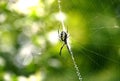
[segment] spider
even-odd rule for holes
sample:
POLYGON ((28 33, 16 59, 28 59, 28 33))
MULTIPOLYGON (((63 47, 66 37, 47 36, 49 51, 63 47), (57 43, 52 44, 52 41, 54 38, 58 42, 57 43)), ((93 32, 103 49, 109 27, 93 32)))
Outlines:
POLYGON ((58 36, 63 43, 62 48, 61 46, 59 54, 61 57, 61 54, 62 50, 65 45, 67 46, 68 51, 70 51, 69 47, 68 49, 68 44, 67 40, 69 36, 68 33, 68 29, 67 31, 63 30, 60 32, 58 28, 58 36))

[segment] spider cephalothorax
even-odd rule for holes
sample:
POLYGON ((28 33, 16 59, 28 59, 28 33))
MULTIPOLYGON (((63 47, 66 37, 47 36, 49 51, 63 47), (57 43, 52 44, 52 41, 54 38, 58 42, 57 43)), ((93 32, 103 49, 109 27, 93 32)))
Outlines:
POLYGON ((58 29, 58 35, 60 39, 60 40, 64 42, 60 50, 60 53, 59 54, 61 55, 62 50, 65 45, 67 45, 67 40, 69 36, 68 35, 68 31, 61 31, 60 33, 58 29))

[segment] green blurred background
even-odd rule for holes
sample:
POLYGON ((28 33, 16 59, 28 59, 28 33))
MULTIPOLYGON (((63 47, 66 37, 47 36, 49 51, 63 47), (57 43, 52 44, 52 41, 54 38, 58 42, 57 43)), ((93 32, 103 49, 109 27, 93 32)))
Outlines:
MULTIPOLYGON (((57 32, 59 27, 61 26, 59 19, 58 12, 59 12, 57 0, 0 0, 0 81, 79 81, 73 64, 71 57, 66 48, 64 48, 62 52, 62 56, 59 56, 59 52, 62 42, 59 41, 57 32)), ((120 0, 61 0, 61 4, 64 18, 65 18, 64 22, 66 27, 68 27, 68 31, 70 35, 70 41, 73 53, 74 53, 75 60, 79 68, 83 81, 120 81, 120 0)))

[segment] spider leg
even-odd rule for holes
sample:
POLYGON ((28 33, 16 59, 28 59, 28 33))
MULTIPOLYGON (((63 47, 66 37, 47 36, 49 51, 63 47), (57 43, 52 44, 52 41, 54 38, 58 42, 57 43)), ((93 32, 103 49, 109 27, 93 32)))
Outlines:
POLYGON ((66 33, 67 32, 68 33, 68 25, 66 29, 67 29, 66 33))
POLYGON ((58 28, 58 36, 60 39, 60 33, 58 28))
POLYGON ((67 27, 67 32, 66 30, 67 34, 67 39, 70 35, 68 33, 68 25, 67 27))
POLYGON ((58 32, 58 36, 60 39, 60 27, 59 25, 58 32))
POLYGON ((58 34, 60 34, 60 25, 58 29, 58 34))
POLYGON ((58 30, 58 36, 59 34, 59 28, 58 30))
POLYGON ((58 30, 58 37, 59 35, 59 28, 58 30))
POLYGON ((65 44, 66 43, 64 43, 61 48, 59 54, 61 57, 62 50, 65 44))

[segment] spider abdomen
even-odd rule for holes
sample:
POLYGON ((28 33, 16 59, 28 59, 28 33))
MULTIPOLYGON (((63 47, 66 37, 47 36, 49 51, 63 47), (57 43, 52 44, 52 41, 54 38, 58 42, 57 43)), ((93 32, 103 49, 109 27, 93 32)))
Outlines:
POLYGON ((62 31, 60 35, 61 40, 65 42, 66 44, 67 42, 67 33, 64 31, 62 31))

